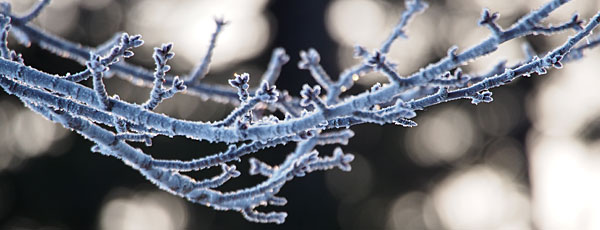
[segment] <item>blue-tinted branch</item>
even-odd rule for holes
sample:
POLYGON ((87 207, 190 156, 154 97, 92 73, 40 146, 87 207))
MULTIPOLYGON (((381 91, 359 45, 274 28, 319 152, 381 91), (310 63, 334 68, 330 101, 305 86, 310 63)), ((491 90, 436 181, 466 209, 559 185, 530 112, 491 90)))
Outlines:
MULTIPOLYGON (((108 67, 119 61, 119 57, 127 58, 131 58, 134 54, 131 49, 141 46, 143 42, 140 35, 130 36, 126 33, 122 33, 119 38, 119 43, 110 48, 110 51, 107 56, 103 57, 98 57, 99 64, 103 66, 108 67)), ((85 70, 78 73, 72 75, 68 74, 64 78, 70 81, 77 82, 85 80, 92 74, 92 70, 90 68, 86 68, 85 70)), ((97 56, 101 55, 105 51, 100 51, 102 52, 92 54, 97 56)), ((104 72, 108 71, 108 69, 105 71, 104 72)))
POLYGON ((120 133, 116 135, 116 138, 120 140, 138 142, 143 142, 147 145, 145 146, 150 146, 152 145, 152 141, 153 135, 148 134, 136 133, 120 133))
MULTIPOLYGON (((53 35, 38 28, 33 25, 26 23, 13 21, 12 26, 11 34, 15 36, 22 44, 29 46, 30 42, 35 42, 43 48, 59 56, 66 58, 71 59, 83 64, 90 58, 90 52, 94 52, 95 48, 86 47, 66 40, 57 36, 53 35)), ((222 103, 239 104, 236 93, 228 87, 220 85, 205 84, 187 85, 187 89, 186 93, 192 95, 197 96, 204 100, 211 100, 222 103)), ((142 67, 124 62, 119 62, 111 66, 111 72, 120 73, 116 76, 123 78, 124 80, 131 81, 133 76, 137 84, 148 87, 153 87, 154 76, 153 72, 142 67)), ((175 76, 166 74, 164 84, 172 84, 175 76)), ((186 76, 182 76, 181 79, 186 79, 186 76)), ((13 19, 15 16, 11 16, 13 19)))
POLYGON ((325 71, 319 63, 320 61, 320 56, 318 52, 313 48, 311 48, 307 51, 300 51, 301 60, 298 64, 298 69, 304 69, 309 70, 311 74, 315 80, 323 89, 328 90, 333 86, 333 82, 330 77, 325 71))
POLYGON ((142 105, 144 109, 152 110, 161 102, 165 99, 172 97, 175 93, 184 91, 186 88, 183 81, 176 77, 173 79, 172 86, 167 90, 163 88, 163 84, 165 81, 165 73, 170 70, 170 66, 166 64, 168 60, 172 59, 175 53, 171 52, 172 44, 164 44, 159 48, 155 48, 153 56, 154 61, 156 66, 154 76, 155 77, 154 84, 150 94, 150 98, 142 105))
POLYGON ((597 13, 583 29, 574 36, 570 37, 563 45, 548 53, 542 58, 535 58, 531 61, 514 69, 508 69, 502 74, 484 80, 479 83, 469 87, 428 97, 414 101, 408 104, 413 108, 423 108, 445 102, 462 98, 468 98, 473 100, 473 103, 486 102, 491 102, 491 94, 488 90, 505 84, 521 76, 526 76, 535 73, 542 74, 546 73, 546 68, 554 67, 555 68, 562 68, 561 60, 566 55, 574 48, 577 43, 589 35, 593 29, 597 27, 600 22, 600 13, 597 13))
MULTIPOLYGON (((134 106, 118 101, 114 101, 113 112, 122 117, 130 119, 134 124, 143 121, 150 127, 159 130, 171 131, 177 135, 185 135, 200 139, 215 141, 233 142, 243 140, 257 140, 263 138, 270 138, 289 135, 316 127, 325 120, 329 120, 350 115, 353 111, 359 111, 387 101, 404 91, 404 88, 389 84, 373 93, 363 93, 334 106, 328 106, 327 113, 316 112, 300 118, 269 125, 251 126, 244 130, 224 129, 215 130, 209 127, 211 125, 200 122, 187 122, 174 119, 147 111, 140 111, 134 106), (172 127, 164 127, 170 123, 172 127)), ((86 93, 89 89, 76 85, 70 85, 56 80, 52 76, 37 72, 33 74, 23 74, 24 81, 57 91, 83 101, 88 104, 97 106, 97 102, 94 102, 96 96, 86 93)), ((414 81, 426 83, 425 79, 444 69, 456 66, 447 58, 438 63, 430 66, 415 74, 411 77, 406 78, 406 81, 414 81)), ((10 75, 18 72, 19 68, 29 72, 36 70, 3 61, 0 61, 0 66, 5 66, 0 71, 4 74, 10 75)), ((466 60, 471 56, 483 53, 480 49, 496 49, 492 48, 473 48, 456 55, 455 59, 466 60)), ((486 40, 478 46, 485 47, 491 40, 486 40)))
POLYGON ((406 34, 404 31, 410 20, 417 14, 421 13, 428 8, 428 4, 426 2, 419 0, 405 0, 405 11, 403 12, 399 22, 394 28, 392 32, 386 41, 382 45, 380 49, 379 49, 381 53, 386 54, 389 52, 391 46, 395 40, 399 37, 407 38, 406 34))
POLYGON ((216 29, 215 30, 211 37, 208 49, 203 59, 192 71, 189 76, 186 80, 186 84, 190 84, 192 85, 196 84, 206 76, 209 72, 209 68, 213 53, 214 49, 216 46, 217 36, 221 33, 222 29, 228 22, 221 18, 215 18, 216 29))
POLYGON ((209 167, 213 167, 223 163, 238 160, 243 156, 264 149, 287 143, 291 141, 298 141, 301 139, 297 136, 288 136, 286 137, 282 137, 262 142, 260 141, 255 141, 248 144, 243 144, 239 146, 231 145, 229 147, 226 151, 208 156, 187 161, 171 160, 152 160, 151 164, 155 167, 178 171, 195 171, 204 169, 209 167))
POLYGON ((214 123, 215 126, 228 126, 234 123, 236 119, 249 112, 260 102, 269 103, 274 103, 278 100, 279 92, 277 91, 275 86, 271 86, 265 81, 263 81, 260 87, 255 94, 255 95, 248 99, 247 98, 247 82, 249 78, 247 74, 237 75, 235 79, 229 81, 231 85, 238 88, 240 93, 240 98, 246 98, 241 105, 234 109, 226 118, 221 121, 214 123))
POLYGON ((320 97, 321 88, 318 84, 313 87, 308 86, 310 85, 305 84, 302 89, 300 93, 302 97, 302 101, 301 99, 300 105, 306 107, 310 105, 314 105, 315 107, 319 109, 320 112, 326 112, 328 109, 327 105, 326 105, 320 97))
POLYGON ((586 38, 600 23, 600 13, 594 16, 585 27, 578 17, 558 26, 541 27, 540 22, 567 0, 555 0, 528 14, 505 30, 495 23, 500 15, 484 10, 478 24, 487 26, 492 34, 480 43, 461 51, 457 46, 450 47, 445 57, 407 76, 399 76, 395 66, 386 56, 393 41, 402 36, 409 19, 426 8, 427 4, 418 0, 406 0, 406 9, 399 22, 381 48, 370 53, 363 47, 357 45, 355 55, 364 61, 342 72, 338 80, 333 82, 319 63, 320 57, 314 48, 302 53, 300 67, 308 69, 319 84, 314 86, 304 85, 298 97, 293 97, 284 90, 280 93, 274 85, 283 65, 290 59, 281 48, 275 49, 260 87, 250 89, 248 74, 237 75, 228 83, 236 89, 197 83, 206 75, 218 34, 225 23, 219 20, 203 61, 192 72, 185 82, 167 74, 170 68, 167 61, 173 58, 172 45, 168 44, 155 49, 153 57, 156 65, 154 72, 117 60, 133 56, 131 49, 142 45, 141 37, 124 34, 112 39, 95 49, 78 45, 47 33, 27 23, 38 14, 48 1, 43 1, 27 15, 20 18, 10 14, 10 4, 1 4, 4 17, 0 17, 0 85, 4 91, 19 98, 26 106, 44 117, 78 133, 95 144, 91 151, 119 159, 162 189, 187 200, 221 210, 231 210, 239 212, 250 221, 265 223, 284 223, 287 212, 258 212, 257 207, 267 205, 281 206, 288 202, 285 198, 276 196, 286 182, 314 171, 338 168, 344 171, 350 171, 354 156, 336 148, 331 156, 320 156, 315 147, 319 145, 345 145, 354 134, 348 127, 364 123, 385 124, 391 123, 408 127, 418 125, 410 119, 417 115, 414 111, 458 99, 469 99, 473 104, 493 102, 492 89, 508 83, 519 77, 546 73, 550 67, 561 68, 566 61, 580 59, 584 50, 600 45, 599 37, 586 38), (497 50, 500 44, 519 37, 539 33, 546 35, 573 29, 576 33, 563 44, 540 58, 531 50, 525 49, 526 60, 507 67, 505 61, 500 61, 489 71, 480 75, 465 74, 458 67, 497 50), (237 105, 228 116, 218 121, 187 121, 151 111, 163 100, 186 88, 185 83, 189 83, 187 92, 207 99, 220 100, 237 105), (134 148, 127 142, 144 142, 149 146, 156 135, 183 136, 189 139, 230 144, 227 150, 190 160, 168 159, 157 159, 139 149, 134 148), (87 67, 82 72, 66 77, 55 76, 25 65, 20 55, 7 48, 6 37, 9 30, 24 44, 33 42, 64 57, 76 60, 87 67), (108 95, 103 79, 109 71, 127 75, 152 87, 149 99, 142 105, 127 102, 116 96, 108 95), (215 189, 241 174, 233 163, 249 155, 251 175, 259 174, 266 177, 261 183, 235 191, 219 191, 215 189), (357 79, 371 71, 381 72, 388 77, 389 83, 383 84, 377 83, 364 92, 340 98, 341 93, 350 88, 357 79), (255 154, 264 149, 294 143, 296 148, 282 163, 270 165, 258 160, 255 154), (202 170, 220 165, 222 172, 213 177, 199 181, 181 172, 202 170), (92 88, 76 82, 89 77, 93 77, 92 88), (276 107, 286 116, 282 120, 279 113, 272 113, 276 107), (328 90, 325 99, 321 95, 321 88, 328 90), (167 90, 163 84, 172 84, 167 90), (587 43, 578 45, 585 38, 587 43))
POLYGON ((9 59, 10 55, 10 51, 8 48, 8 40, 7 42, 8 37, 8 33, 10 29, 10 21, 11 21, 10 17, 7 17, 3 15, 0 15, 0 27, 1 31, 0 36, 0 56, 5 59, 9 59))
POLYGON ((568 29, 572 29, 576 31, 583 29, 583 21, 579 19, 579 16, 580 15, 576 14, 572 16, 571 21, 570 21, 558 26, 548 26, 550 27, 535 26, 531 29, 534 31, 541 34, 550 35, 557 32, 561 32, 566 30, 568 29))
POLYGON ((270 85, 275 85, 275 83, 280 74, 283 65, 287 63, 288 62, 290 57, 286 54, 284 49, 282 48, 278 48, 274 49, 269 63, 267 69, 263 75, 261 80, 266 82, 270 85))
POLYGON ((578 46, 574 48, 566 55, 565 56, 562 61, 565 62, 581 59, 584 56, 582 51, 593 48, 599 45, 600 45, 600 36, 598 36, 598 35, 593 38, 588 38, 586 43, 578 46))
POLYGON ((42 11, 50 2, 50 0, 41 0, 33 7, 29 13, 27 13, 23 16, 15 18, 15 20, 21 23, 26 23, 32 20, 38 16, 42 11))
POLYGON ((108 69, 105 65, 102 65, 101 61, 99 56, 93 55, 86 65, 91 74, 93 78, 93 88, 96 94, 97 99, 101 109, 109 111, 111 110, 111 104, 104 84, 102 79, 104 74, 108 69))

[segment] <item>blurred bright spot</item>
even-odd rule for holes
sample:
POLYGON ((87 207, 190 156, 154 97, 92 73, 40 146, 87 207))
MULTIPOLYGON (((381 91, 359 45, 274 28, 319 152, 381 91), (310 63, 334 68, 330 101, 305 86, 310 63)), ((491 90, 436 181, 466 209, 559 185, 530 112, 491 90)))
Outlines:
POLYGON ((387 19, 386 16, 385 2, 377 1, 355 0, 347 1, 333 1, 326 12, 326 20, 329 33, 337 40, 348 46, 352 46, 356 44, 367 45, 378 45, 391 31, 386 30, 387 19), (373 41, 375 36, 377 38, 381 37, 380 41, 373 41))
POLYGON ((429 196, 424 200, 422 209, 423 213, 423 219, 427 229, 431 230, 444 229, 444 226, 443 226, 439 217, 436 210, 433 199, 431 199, 431 196, 429 196))
POLYGON ((61 36, 67 35, 77 24, 79 20, 79 11, 77 8, 77 0, 62 0, 60 1, 52 1, 52 4, 48 5, 34 21, 38 23, 43 28, 49 31, 54 34, 61 36))
MULTIPOLYGON (((57 35, 62 36, 68 35, 76 26, 79 21, 79 6, 88 10, 101 10, 101 9, 109 6, 114 0, 60 0, 58 1, 52 1, 33 22, 40 25, 45 30, 57 35)), ((11 5, 13 13, 17 15, 21 15, 29 11, 40 0, 7 0, 11 5)), ((107 19, 103 18, 104 23, 109 24, 120 23, 120 17, 110 17, 111 22, 107 22, 107 19)), ((105 25, 95 26, 97 25, 91 25, 99 29, 98 33, 100 34, 104 33, 106 29, 105 25)), ((109 13, 111 16, 120 15, 120 10, 112 8, 109 13)), ((98 20, 91 20, 94 22, 98 20)))
MULTIPOLYGON (((527 148, 529 153, 530 171, 532 187, 533 222, 538 229, 600 229, 600 183, 598 179, 600 175, 600 146, 594 140, 590 143, 583 139, 581 135, 582 131, 591 128, 590 123, 600 117, 600 96, 598 89, 600 72, 597 68, 600 57, 598 50, 587 50, 583 59, 568 63, 559 71, 554 71, 543 80, 534 94, 530 97, 528 114, 535 128, 529 131, 527 141, 527 148)), ((597 10, 597 3, 574 1, 567 10, 563 9, 561 17, 563 21, 572 13, 574 7, 597 10)), ((556 42, 564 42, 565 39, 556 39, 556 42)))
POLYGON ((54 140, 57 126, 51 122, 45 119, 39 115, 27 109, 21 109, 16 115, 12 123, 13 127, 12 127, 16 148, 21 154, 32 157, 44 152, 48 149, 54 140))
POLYGON ((344 172, 339 170, 330 170, 326 172, 326 183, 329 190, 333 195, 344 202, 354 203, 364 198, 370 191, 372 179, 372 171, 371 167, 365 158, 358 154, 355 154, 355 158, 352 163, 352 171, 348 172, 344 172))
POLYGON ((597 67, 600 56, 597 52, 586 52, 584 58, 575 62, 569 63, 562 70, 553 72, 553 77, 545 79, 538 91, 536 97, 531 102, 535 104, 527 107, 531 108, 530 114, 534 125, 538 130, 547 135, 558 136, 568 136, 575 135, 587 121, 591 121, 600 115, 600 93, 598 93, 598 85, 600 85, 600 71, 597 67))
POLYGON ((491 168, 482 166, 478 166, 461 172, 458 172, 443 181, 435 190, 432 194, 433 204, 441 222, 448 229, 485 229, 489 230, 496 229, 526 229, 529 225, 529 202, 527 196, 520 190, 518 185, 513 183, 502 173, 491 168))
POLYGON ((546 136, 530 137, 531 159, 531 172, 533 192, 534 222, 542 229, 598 229, 600 225, 600 183, 598 179, 600 175, 600 157, 598 153, 600 149, 587 147, 577 140, 567 137, 555 138, 546 136))
POLYGON ((104 204, 100 214, 100 228, 108 230, 127 230, 131 229, 150 230, 169 230, 182 229, 186 228, 188 215, 183 199, 163 192, 141 192, 133 195, 117 197, 104 204))
POLYGON ((18 107, 13 103, 7 100, 2 100, 0 103, 0 126, 0 149, 0 170, 5 169, 10 167, 15 168, 21 160, 38 156, 42 154, 60 154, 66 150, 63 148, 57 148, 56 143, 60 140, 67 136, 69 132, 61 126, 45 119, 36 113, 24 107, 18 107))
POLYGON ((440 110, 427 112, 419 115, 417 119, 418 126, 407 130, 404 142, 407 148, 409 157, 416 163, 425 166, 429 166, 438 164, 451 162, 461 157, 477 142, 476 129, 469 114, 460 109, 451 107, 446 107, 440 110))
POLYGON ((209 1, 164 1, 146 0, 137 2, 128 13, 126 28, 130 33, 138 33, 142 35, 148 46, 157 46, 163 43, 173 42, 175 53, 190 63, 199 63, 205 55, 212 34, 215 30, 214 17, 223 17, 230 23, 224 27, 218 38, 211 65, 212 68, 223 68, 232 62, 240 61, 252 58, 259 54, 268 44, 270 31, 268 20, 263 12, 266 4, 266 0, 251 1, 237 0, 209 1))
POLYGON ((426 228, 423 217, 423 203, 425 199, 425 194, 418 192, 409 192, 398 197, 392 204, 389 211, 388 216, 387 224, 388 229, 424 229, 426 228))

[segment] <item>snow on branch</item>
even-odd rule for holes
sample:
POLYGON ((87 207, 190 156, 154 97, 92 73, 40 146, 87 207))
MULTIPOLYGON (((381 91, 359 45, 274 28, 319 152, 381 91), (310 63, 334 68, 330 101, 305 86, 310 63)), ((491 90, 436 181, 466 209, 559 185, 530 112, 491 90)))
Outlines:
POLYGON ((319 85, 304 85, 299 95, 291 95, 275 86, 283 65, 289 61, 289 57, 282 48, 275 49, 267 69, 258 86, 250 87, 250 74, 237 74, 229 82, 230 86, 208 84, 200 81, 208 72, 217 38, 226 22, 222 19, 216 19, 216 29, 210 38, 208 51, 201 62, 186 76, 178 77, 167 74, 171 67, 166 62, 175 57, 170 42, 154 49, 155 70, 148 70, 121 60, 133 56, 133 49, 143 44, 140 35, 119 34, 98 47, 86 47, 46 32, 30 23, 51 1, 43 0, 23 16, 14 16, 8 3, 1 4, 0 31, 0 85, 4 91, 19 98, 26 106, 44 117, 78 133, 95 144, 91 151, 119 159, 160 188, 190 201, 220 210, 231 210, 239 212, 249 221, 264 223, 284 223, 287 213, 280 211, 264 213, 255 208, 266 205, 283 206, 288 202, 285 198, 276 196, 286 182, 314 171, 336 169, 350 171, 354 155, 343 152, 339 146, 347 144, 354 134, 349 127, 365 123, 384 125, 390 123, 406 127, 417 126, 413 120, 419 110, 438 104, 459 99, 468 99, 474 104, 493 102, 492 89, 508 83, 519 77, 545 73, 552 68, 560 69, 565 63, 582 58, 584 51, 600 44, 599 37, 587 38, 600 23, 600 12, 585 24, 576 13, 569 21, 557 26, 541 26, 541 21, 567 1, 553 0, 524 16, 510 27, 502 28, 496 23, 499 14, 485 8, 480 19, 473 18, 473 25, 487 26, 492 32, 487 39, 464 50, 454 45, 449 48, 446 57, 430 64, 407 76, 401 76, 387 55, 393 42, 400 37, 407 37, 405 27, 414 16, 427 8, 428 4, 419 0, 405 0, 406 8, 399 22, 379 49, 370 52, 362 46, 356 46, 354 55, 364 61, 347 69, 334 81, 319 63, 320 57, 316 49, 301 52, 298 67, 309 70, 319 85), (506 61, 501 60, 487 73, 480 75, 465 74, 459 67, 497 50, 500 44, 524 36, 538 34, 550 35, 571 29, 575 33, 563 44, 543 56, 527 50, 528 58, 513 66, 506 66, 506 61), (228 144, 227 150, 191 160, 157 159, 139 149, 133 147, 127 142, 143 142, 150 147, 155 136, 180 136, 195 140, 203 140, 228 144), (180 92, 237 106, 228 115, 219 121, 190 121, 175 118, 152 111, 162 102, 180 92), (7 34, 13 35, 22 44, 36 43, 41 47, 64 57, 80 62, 85 68, 74 75, 58 76, 49 74, 24 64, 20 56, 7 47, 7 34), (141 105, 121 100, 117 95, 109 96, 103 79, 109 71, 130 81, 142 82, 151 89, 148 100, 141 105), (235 163, 249 155, 250 175, 263 175, 265 180, 251 187, 233 191, 221 191, 220 186, 239 176, 235 163), (358 77, 370 72, 380 72, 389 78, 389 84, 377 83, 367 91, 353 95, 342 96, 358 77), (294 143, 296 147, 279 165, 269 165, 256 158, 261 150, 294 143), (181 173, 219 166, 222 172, 211 178, 197 180, 181 173), (317 145, 338 145, 331 155, 314 150, 317 145), (92 88, 78 83, 92 77, 92 88), (255 110, 266 107, 272 108, 272 113, 255 110), (278 110, 285 118, 274 116, 278 110))

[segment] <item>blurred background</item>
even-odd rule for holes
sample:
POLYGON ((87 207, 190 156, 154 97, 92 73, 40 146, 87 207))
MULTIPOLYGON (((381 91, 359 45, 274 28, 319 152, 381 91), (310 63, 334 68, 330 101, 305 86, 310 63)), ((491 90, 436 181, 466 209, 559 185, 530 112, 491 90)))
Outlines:
MULTIPOLYGON (((91 142, 29 111, 14 97, 0 91, 0 229, 308 229, 600 229, 600 94, 597 87, 600 83, 600 51, 596 49, 585 52, 585 58, 545 75, 522 79, 494 90, 494 103, 473 106, 467 99, 435 106, 418 113, 419 126, 411 129, 390 125, 382 126, 369 124, 352 127, 356 135, 343 150, 357 155, 348 174, 337 170, 313 173, 287 183, 279 194, 289 200, 286 206, 269 209, 289 212, 284 225, 249 223, 238 212, 220 211, 191 203, 160 190, 119 160, 90 152, 91 142)), ((324 68, 332 77, 361 60, 352 59, 352 45, 359 44, 373 50, 385 39, 399 18, 404 6, 403 1, 339 0, 289 0, 285 1, 201 0, 56 0, 33 22, 47 31, 88 46, 99 45, 119 31, 142 35, 146 45, 137 49, 131 62, 152 68, 151 47, 173 41, 176 57, 171 63, 174 74, 186 74, 205 53, 214 26, 213 17, 223 17, 230 21, 219 38, 210 73, 204 81, 224 84, 235 73, 249 72, 254 86, 265 70, 273 48, 283 46, 291 57, 276 85, 296 96, 303 83, 315 84, 308 71, 297 69, 299 51, 313 47, 320 52, 324 68)), ((446 55, 447 49, 455 43, 461 51, 486 38, 490 31, 476 25, 483 7, 502 13, 498 24, 507 27, 523 15, 547 2, 543 0, 520 1, 450 0, 429 2, 431 7, 413 20, 407 28, 409 39, 396 41, 389 57, 398 64, 398 72, 407 75, 446 55)), ((484 73, 503 58, 513 64, 525 58, 520 45, 528 41, 538 53, 545 53, 566 40, 570 32, 550 37, 532 36, 507 42, 496 52, 462 67, 468 73, 484 73)), ((233 107, 185 95, 177 95, 159 106, 157 110, 175 117, 193 120, 211 121, 223 118, 233 107)), ((140 147, 155 157, 189 159, 225 150, 226 145, 159 137, 151 148, 140 147)), ((10 47, 23 54, 25 63, 47 72, 64 75, 82 70, 82 66, 44 51, 37 46, 23 47, 11 38, 10 47)), ((600 7, 599 0, 575 0, 556 11, 544 22, 557 24, 567 21, 575 11, 588 20, 600 7)), ((105 81, 110 95, 117 94, 127 101, 141 103, 147 99, 149 90, 114 77, 105 81)), ((224 184, 221 190, 228 191, 254 185, 265 178, 249 175, 246 156, 238 165, 243 175, 224 184)), ((272 164, 280 163, 295 146, 289 145, 259 152, 253 156, 272 164)), ((387 82, 379 73, 361 77, 345 95, 362 92, 376 82, 387 82)), ((34 0, 12 0, 13 12, 25 12, 34 4, 34 0)), ((218 174, 217 168, 191 175, 201 178, 218 174)), ((319 148, 321 154, 330 155, 334 146, 319 148)))

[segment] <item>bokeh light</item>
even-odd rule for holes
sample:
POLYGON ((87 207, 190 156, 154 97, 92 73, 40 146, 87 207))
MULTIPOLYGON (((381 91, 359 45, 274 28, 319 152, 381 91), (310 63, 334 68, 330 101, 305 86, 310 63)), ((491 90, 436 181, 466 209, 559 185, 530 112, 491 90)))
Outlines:
MULTIPOLYGON (((13 124, 12 131, 14 138, 15 150, 27 156, 35 156, 47 150, 50 146, 55 138, 55 134, 59 127, 57 127, 53 124, 37 114, 29 110, 21 109, 15 116, 11 123, 13 124)), ((64 129, 60 129, 61 133, 65 133, 64 129)))
MULTIPOLYGON (((251 1, 236 0, 212 1, 177 1, 169 2, 153 0, 138 1, 127 14, 126 30, 132 33, 138 33, 143 35, 147 45, 154 46, 169 42, 175 43, 173 50, 187 62, 195 64, 202 60, 206 52, 211 36, 215 29, 214 17, 222 17, 229 21, 219 36, 210 67, 217 69, 225 68, 233 62, 242 61, 254 57, 266 48, 269 41, 270 29, 266 15, 263 13, 267 0, 251 1)), ((189 70, 194 66, 190 65, 189 70)))
POLYGON ((555 73, 554 77, 545 80, 537 92, 535 99, 531 101, 529 108, 533 123, 537 130, 547 135, 556 136, 573 136, 588 122, 596 118, 600 115, 600 97, 597 86, 600 85, 600 78, 597 77, 600 73, 597 69, 589 67, 596 65, 600 57, 597 53, 590 52, 586 58, 573 63, 569 63, 569 66, 555 73))
POLYGON ((591 150, 574 139, 537 136, 531 143, 531 168, 534 211, 535 222, 543 229, 553 228, 560 229, 595 229, 599 224, 597 220, 600 216, 600 199, 597 195, 600 191, 600 184, 597 179, 600 175, 600 171, 597 167, 600 163, 600 159, 597 155, 599 149, 591 150))
POLYGON ((447 178, 438 185, 432 195, 433 203, 436 211, 443 225, 449 229, 526 229, 529 225, 529 203, 527 195, 521 190, 519 185, 511 181, 501 172, 485 166, 475 166, 475 167, 462 171, 457 172, 447 178))
POLYGON ((346 1, 336 1, 332 2, 327 11, 327 19, 329 32, 337 40, 348 46, 352 46, 356 44, 367 45, 378 45, 377 41, 374 41, 373 35, 379 35, 381 42, 388 33, 388 24, 392 24, 388 20, 388 13, 386 10, 386 2, 380 1, 352 0, 346 1))
POLYGON ((127 230, 131 229, 150 230, 173 230, 186 228, 188 215, 185 203, 185 201, 179 198, 163 192, 140 192, 134 193, 130 191, 117 190, 111 195, 115 197, 106 202, 100 214, 100 229, 113 230, 127 230))
POLYGON ((0 100, 0 115, 0 149, 2 149, 0 156, 0 170, 8 168, 17 168, 22 161, 30 158, 39 156, 43 154, 50 154, 56 156, 64 152, 68 147, 69 143, 63 141, 60 147, 55 145, 70 133, 59 125, 47 120, 38 114, 20 105, 15 105, 12 101, 6 100, 0 100))
MULTIPOLYGON (((78 6, 79 0, 62 0, 58 1, 54 1, 36 18, 33 21, 46 30, 58 35, 61 36, 67 35, 77 24, 79 17, 79 11, 74 9, 78 6)), ((11 5, 13 12, 21 13, 22 12, 27 12, 34 3, 39 2, 36 0, 7 0, 11 5)))
POLYGON ((591 58, 572 63, 561 71, 556 73, 554 77, 542 83, 529 102, 531 104, 529 114, 535 128, 529 131, 527 145, 530 158, 530 171, 532 183, 533 207, 534 222, 540 229, 597 229, 600 225, 600 200, 597 195, 600 191, 600 184, 597 180, 600 176, 600 161, 598 140, 584 140, 581 135, 582 131, 589 129, 597 129, 592 121, 600 117, 600 97, 595 86, 600 83, 597 77, 600 73, 595 67, 599 58, 598 53, 589 53, 585 54, 591 58))
POLYGON ((426 194, 419 192, 413 191, 400 196, 392 203, 388 214, 388 218, 387 229, 426 229, 425 221, 423 215, 424 209, 423 211, 426 194))
POLYGON ((407 148, 407 153, 412 160, 416 163, 425 166, 429 166, 444 163, 449 163, 458 159, 466 153, 477 140, 477 130, 469 114, 458 108, 446 107, 437 111, 429 111, 418 116, 416 120, 420 125, 407 131, 404 142, 403 142, 407 148))

